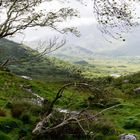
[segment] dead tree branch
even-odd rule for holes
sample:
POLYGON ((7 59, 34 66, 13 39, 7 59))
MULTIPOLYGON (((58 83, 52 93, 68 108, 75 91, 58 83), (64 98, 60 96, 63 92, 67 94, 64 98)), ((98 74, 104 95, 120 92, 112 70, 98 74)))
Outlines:
POLYGON ((73 124, 77 124, 85 136, 90 134, 90 125, 89 127, 90 121, 93 121, 103 113, 114 108, 118 107, 120 104, 119 105, 115 105, 105 109, 101 111, 94 115, 93 115, 86 110, 88 109, 83 109, 82 111, 75 113, 73 113, 69 111, 65 113, 62 114, 64 115, 63 119, 61 119, 60 123, 59 123, 55 125, 50 126, 52 127, 47 126, 47 125, 49 121, 50 117, 53 117, 53 112, 54 106, 57 100, 59 100, 63 95, 64 90, 67 88, 72 86, 76 87, 83 86, 87 87, 91 86, 86 83, 69 83, 60 88, 60 89, 57 93, 55 98, 54 99, 50 104, 48 111, 45 114, 42 120, 38 123, 37 124, 35 128, 32 132, 35 135, 41 135, 48 134, 59 131, 59 129, 60 129, 68 125, 73 124), (83 128, 86 126, 84 126, 86 123, 87 127, 88 128, 83 128))

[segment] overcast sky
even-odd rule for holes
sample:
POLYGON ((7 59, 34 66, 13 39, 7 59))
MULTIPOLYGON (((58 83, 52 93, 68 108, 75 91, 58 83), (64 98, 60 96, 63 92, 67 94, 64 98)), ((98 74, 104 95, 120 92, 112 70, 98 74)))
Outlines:
MULTIPOLYGON (((46 3, 41 5, 38 9, 45 9, 47 11, 53 10, 57 10, 61 8, 62 7, 67 7, 69 6, 79 11, 80 18, 75 18, 71 19, 67 22, 62 23, 58 26, 63 27, 73 27, 71 26, 77 27, 88 26, 96 24, 96 21, 93 14, 93 3, 89 0, 87 0, 88 3, 86 7, 84 4, 80 4, 74 0, 70 0, 72 1, 70 3, 66 3, 58 2, 58 0, 54 0, 53 2, 46 3)), ((24 41, 32 41, 43 37, 46 36, 51 35, 56 33, 52 30, 47 28, 42 27, 40 28, 34 28, 28 29, 24 31, 23 35, 19 35, 19 33, 14 39, 19 41, 24 39, 24 41)))
MULTIPOLYGON (((52 10, 57 10, 61 8, 62 7, 67 7, 69 6, 76 9, 80 12, 81 17, 72 19, 67 22, 63 23, 60 24, 60 27, 69 27, 73 26, 78 27, 81 33, 81 37, 79 38, 75 37, 75 36, 70 34, 67 36, 68 40, 67 43, 71 43, 72 44, 81 46, 86 47, 84 46, 91 48, 94 46, 100 50, 104 49, 105 46, 108 49, 113 49, 116 47, 120 47, 126 45, 128 45, 128 42, 132 45, 131 41, 130 43, 130 37, 132 40, 132 42, 134 42, 133 39, 134 39, 132 35, 132 39, 131 37, 131 33, 130 33, 127 35, 126 35, 126 41, 123 43, 115 40, 113 44, 111 44, 105 40, 101 33, 98 29, 97 27, 97 23, 94 17, 93 10, 93 2, 90 0, 86 0, 87 4, 87 6, 83 5, 85 4, 80 4, 74 0, 71 0, 71 3, 66 3, 58 2, 58 0, 53 0, 55 1, 51 2, 41 5, 38 9, 45 9, 49 11, 52 10), (127 42, 127 38, 129 38, 129 42, 128 40, 127 42)), ((23 35, 18 35, 14 37, 14 40, 20 42, 33 42, 37 40, 43 40, 51 37, 57 34, 59 35, 61 34, 56 33, 54 30, 46 28, 32 28, 24 31, 23 35)), ((140 10, 138 8, 137 13, 140 14, 140 10)), ((136 35, 138 39, 139 34, 135 34, 135 37, 136 35)))

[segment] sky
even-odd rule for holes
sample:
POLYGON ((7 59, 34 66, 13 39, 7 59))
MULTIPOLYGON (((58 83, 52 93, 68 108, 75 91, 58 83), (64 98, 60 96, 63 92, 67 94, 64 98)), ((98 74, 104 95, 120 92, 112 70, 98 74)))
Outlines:
MULTIPOLYGON (((71 3, 68 2, 64 3, 60 1, 62 0, 53 0, 55 1, 43 4, 39 7, 38 6, 38 10, 43 9, 45 9, 49 11, 52 10, 57 10, 61 8, 62 7, 67 7, 69 6, 78 10, 80 15, 80 18, 75 18, 68 21, 60 24, 60 27, 69 27, 73 26, 77 27, 81 34, 81 37, 78 38, 71 34, 65 35, 64 36, 65 36, 67 40, 67 44, 75 46, 79 46, 86 47, 88 46, 89 49, 95 49, 99 51, 106 50, 116 49, 116 47, 129 46, 127 45, 131 44, 131 47, 134 43, 135 42, 140 43, 138 40, 140 31, 139 33, 138 31, 135 35, 131 36, 131 32, 125 35, 126 41, 124 42, 117 40, 112 40, 115 42, 111 43, 109 42, 110 40, 108 42, 97 27, 97 23, 93 13, 93 2, 90 0, 86 0, 87 4, 86 3, 82 4, 80 4, 74 0, 71 0, 71 3), (130 40, 131 37, 131 42, 130 40)), ((60 34, 52 29, 44 28, 40 28, 36 27, 38 28, 31 28, 24 31, 23 34, 18 34, 12 38, 15 41, 21 42, 26 44, 30 44, 30 43, 43 40, 43 41, 51 38, 54 36, 60 36, 63 38, 63 35, 60 34)), ((137 13, 140 14, 140 11, 138 7, 137 9, 137 13)), ((133 32, 134 31, 135 33, 135 29, 131 31, 133 32)), ((136 30, 139 29, 138 27, 136 30)), ((35 47, 33 46, 32 46, 33 48, 35 47)))
MULTIPOLYGON (((88 1, 88 5, 86 6, 83 4, 79 4, 81 3, 74 1, 76 0, 70 0, 74 2, 68 3, 62 3, 61 1, 59 2, 58 0, 54 0, 53 2, 46 3, 41 5, 38 9, 44 9, 48 11, 53 10, 57 10, 61 8, 62 7, 69 7, 69 6, 79 11, 80 18, 75 18, 71 19, 68 21, 60 24, 59 26, 60 28, 63 27, 79 27, 77 28, 84 26, 88 26, 96 24, 96 21, 93 14, 93 4, 90 0, 86 0, 88 1)), ((26 42, 27 41, 31 41, 39 39, 49 35, 53 35, 57 33, 53 30, 48 28, 49 27, 44 28, 46 27, 41 28, 37 27, 38 28, 31 28, 24 31, 22 35, 18 34, 14 37, 14 40, 19 41, 19 42, 23 40, 26 42)))

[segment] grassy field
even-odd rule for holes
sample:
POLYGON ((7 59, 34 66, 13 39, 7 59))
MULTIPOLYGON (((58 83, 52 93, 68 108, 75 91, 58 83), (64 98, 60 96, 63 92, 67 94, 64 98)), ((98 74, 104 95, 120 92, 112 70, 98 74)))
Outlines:
POLYGON ((99 58, 101 59, 96 58, 93 60, 86 60, 87 63, 88 61, 88 65, 84 65, 85 71, 83 73, 84 76, 93 78, 95 77, 99 77, 110 76, 112 74, 125 75, 130 74, 136 72, 140 70, 140 59, 139 57, 133 58, 126 57, 122 58, 115 58, 117 59, 109 58, 99 58))
MULTIPOLYGON (((136 95, 133 90, 136 88, 140 87, 140 73, 136 73, 136 74, 116 79, 111 78, 103 78, 86 81, 94 87, 101 89, 97 92, 93 87, 92 92, 88 90, 82 88, 78 89, 74 87, 67 88, 64 92, 63 97, 57 102, 55 107, 60 107, 65 109, 76 110, 80 110, 85 108, 89 105, 89 111, 93 114, 106 108, 116 104, 120 104, 120 106, 109 110, 100 115, 97 121, 91 123, 92 125, 92 130, 95 134, 95 139, 108 140, 117 140, 119 134, 126 133, 133 133, 140 137, 140 95, 136 95), (130 81, 127 83, 122 82, 126 79, 130 81), (88 102, 89 98, 92 98, 92 102, 88 102), (99 106, 99 103, 102 104, 102 106, 99 106), (99 95, 99 98, 95 95, 99 95)), ((31 89, 35 93, 51 101, 53 99, 57 92, 65 83, 61 82, 55 83, 45 83, 41 81, 37 80, 27 80, 5 71, 0 71, 0 117, 0 138, 5 137, 2 139, 9 139, 16 140, 20 137, 24 137, 24 139, 31 140, 32 138, 31 132, 39 118, 39 113, 41 113, 41 107, 29 101, 35 97, 26 89, 31 89)))
MULTIPOLYGON (((65 109, 76 111, 80 111, 88 108, 88 110, 92 115, 112 106, 118 105, 118 107, 108 110, 101 114, 94 121, 90 122, 90 128, 94 135, 93 136, 94 140, 118 140, 118 136, 123 133, 135 133, 140 139, 140 94, 136 94, 134 90, 140 87, 140 66, 140 58, 135 58, 99 59, 80 61, 76 65, 69 62, 62 61, 55 58, 42 58, 41 60, 32 62, 32 58, 35 58, 32 51, 24 48, 20 48, 19 44, 12 42, 6 40, 1 47, 3 46, 6 54, 3 53, 3 56, 0 56, 2 63, 10 55, 15 60, 19 60, 19 62, 10 64, 5 70, 3 69, 0 70, 0 140, 17 140, 21 139, 28 140, 33 140, 32 130, 34 129, 36 123, 40 121, 45 108, 36 103, 36 96, 32 92, 48 100, 48 104, 52 101, 60 88, 67 83, 77 83, 82 82, 89 84, 91 88, 73 86, 65 89, 62 98, 56 102, 55 107, 65 109), (110 76, 112 74, 123 75, 117 79, 110 76), (25 79, 21 77, 22 75, 26 76, 30 76, 32 80, 25 79), (19 56, 14 50, 20 50, 19 56), (7 44, 4 43, 7 41, 7 44)), ((76 136, 68 133, 67 137, 62 139, 71 140, 77 140, 76 136)), ((56 122, 60 117, 58 111, 56 117, 56 122)), ((77 131, 77 130, 74 125, 73 128, 77 131)))

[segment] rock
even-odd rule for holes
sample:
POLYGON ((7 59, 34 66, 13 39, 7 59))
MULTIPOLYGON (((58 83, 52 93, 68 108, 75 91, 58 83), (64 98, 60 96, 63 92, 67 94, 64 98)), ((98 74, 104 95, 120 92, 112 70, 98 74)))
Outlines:
POLYGON ((124 83, 129 83, 129 79, 128 81, 127 79, 122 82, 124 83))
POLYGON ((137 140, 137 139, 136 135, 132 134, 122 134, 119 136, 119 140, 137 140))
POLYGON ((134 92, 137 94, 140 93, 140 87, 139 87, 135 89, 134 88, 134 92))
POLYGON ((32 78, 27 76, 23 76, 25 75, 21 76, 23 78, 28 80, 32 80, 32 78))
POLYGON ((111 77, 118 78, 122 75, 118 74, 113 73, 115 74, 110 74, 111 77))

